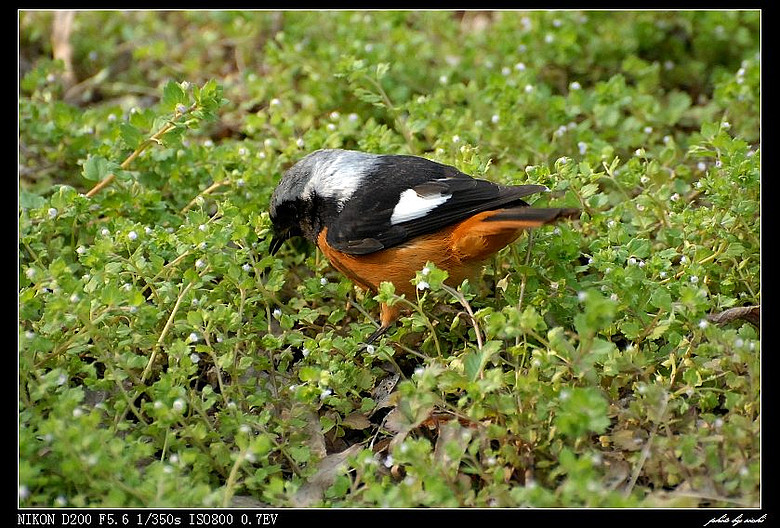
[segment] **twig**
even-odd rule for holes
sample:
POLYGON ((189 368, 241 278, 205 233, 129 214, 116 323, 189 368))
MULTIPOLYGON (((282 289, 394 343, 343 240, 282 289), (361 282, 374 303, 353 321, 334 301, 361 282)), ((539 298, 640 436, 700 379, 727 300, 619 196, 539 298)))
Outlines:
POLYGON ((456 298, 464 308, 469 316, 476 335, 478 350, 482 350, 483 346, 483 342, 480 329, 470 305, 463 294, 460 291, 445 284, 441 284, 442 288, 456 298))
MULTIPOLYGON (((167 122, 160 130, 144 141, 120 164, 120 169, 126 170, 135 159, 144 151, 153 144, 161 144, 160 138, 177 126, 175 120, 196 108, 197 103, 193 103, 191 106, 182 112, 176 111, 172 119, 167 122)), ((111 173, 93 187, 90 191, 86 193, 86 197, 92 197, 108 185, 115 179, 116 175, 111 173)))

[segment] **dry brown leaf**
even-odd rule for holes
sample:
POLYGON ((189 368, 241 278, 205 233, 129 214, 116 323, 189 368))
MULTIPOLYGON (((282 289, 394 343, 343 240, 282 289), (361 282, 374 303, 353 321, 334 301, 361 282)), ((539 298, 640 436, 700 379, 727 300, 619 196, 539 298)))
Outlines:
POLYGON ((441 425, 435 447, 434 452, 434 460, 439 468, 448 472, 456 472, 460 464, 461 459, 467 448, 472 436, 472 430, 468 428, 461 426, 459 422, 453 420, 441 425))
POLYGON ((395 405, 395 398, 393 394, 393 390, 397 384, 400 378, 400 374, 392 374, 382 379, 372 391, 372 399, 377 402, 374 411, 390 406, 395 405))
POLYGON ((612 433, 609 437, 614 446, 620 449, 628 451, 633 451, 640 450, 644 446, 647 435, 646 431, 640 430, 622 429, 612 433))
POLYGON ((324 435, 319 417, 317 413, 313 411, 307 411, 303 417, 306 423, 304 430, 307 436, 306 444, 309 448, 311 453, 314 458, 323 458, 327 454, 325 437, 324 435))
POLYGON ((291 501, 295 507, 310 507, 322 500, 325 492, 334 482, 337 476, 343 472, 346 466, 346 462, 349 457, 357 453, 361 448, 360 444, 356 444, 341 452, 325 456, 317 465, 317 470, 296 492, 292 497, 291 501))
POLYGON ((342 426, 352 429, 359 430, 365 429, 371 426, 371 423, 366 415, 358 412, 353 412, 344 418, 341 423, 342 426))
POLYGON ((754 306, 737 307, 728 309, 722 312, 707 315, 707 319, 712 322, 718 324, 725 324, 736 319, 743 319, 758 327, 760 324, 760 305, 754 306))

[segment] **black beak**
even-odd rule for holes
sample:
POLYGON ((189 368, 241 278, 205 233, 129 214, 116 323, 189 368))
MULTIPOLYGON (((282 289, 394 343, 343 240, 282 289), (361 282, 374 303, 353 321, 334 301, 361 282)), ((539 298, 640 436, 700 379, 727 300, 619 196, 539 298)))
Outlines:
POLYGON ((274 234, 271 240, 270 245, 270 254, 275 255, 281 246, 288 237, 286 234, 274 234))

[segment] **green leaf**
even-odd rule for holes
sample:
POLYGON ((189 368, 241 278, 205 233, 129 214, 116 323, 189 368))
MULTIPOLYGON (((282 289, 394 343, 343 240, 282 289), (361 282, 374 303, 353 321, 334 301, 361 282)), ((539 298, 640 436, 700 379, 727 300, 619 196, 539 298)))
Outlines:
POLYGON ((175 110, 177 105, 181 104, 185 105, 188 104, 188 100, 187 95, 178 82, 173 81, 169 81, 165 86, 163 90, 163 95, 161 101, 161 106, 164 111, 171 112, 175 110))
POLYGON ((145 139, 144 135, 138 128, 127 122, 122 122, 119 127, 120 132, 120 136, 128 148, 135 150, 145 139))
POLYGON ((82 174, 85 179, 92 181, 98 181, 102 180, 119 168, 118 164, 107 159, 101 156, 90 156, 83 164, 82 174))

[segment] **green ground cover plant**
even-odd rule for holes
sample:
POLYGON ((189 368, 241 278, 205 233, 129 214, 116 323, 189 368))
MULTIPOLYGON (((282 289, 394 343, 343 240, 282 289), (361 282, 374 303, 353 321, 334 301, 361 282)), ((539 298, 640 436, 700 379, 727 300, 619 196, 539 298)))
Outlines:
POLYGON ((751 507, 760 506, 760 11, 270 12, 68 12, 24 11, 19 13, 19 504, 23 507, 216 507, 229 506, 430 507, 751 507), (581 218, 538 230, 495 256, 477 281, 450 288, 433 266, 419 272, 416 298, 398 298, 389 283, 375 296, 358 291, 314 249, 294 240, 271 256, 268 200, 284 169, 319 147, 422 155, 497 182, 545 184, 553 191, 534 203, 582 208, 581 218), (400 302, 408 312, 375 346, 364 347, 382 301, 400 302))

